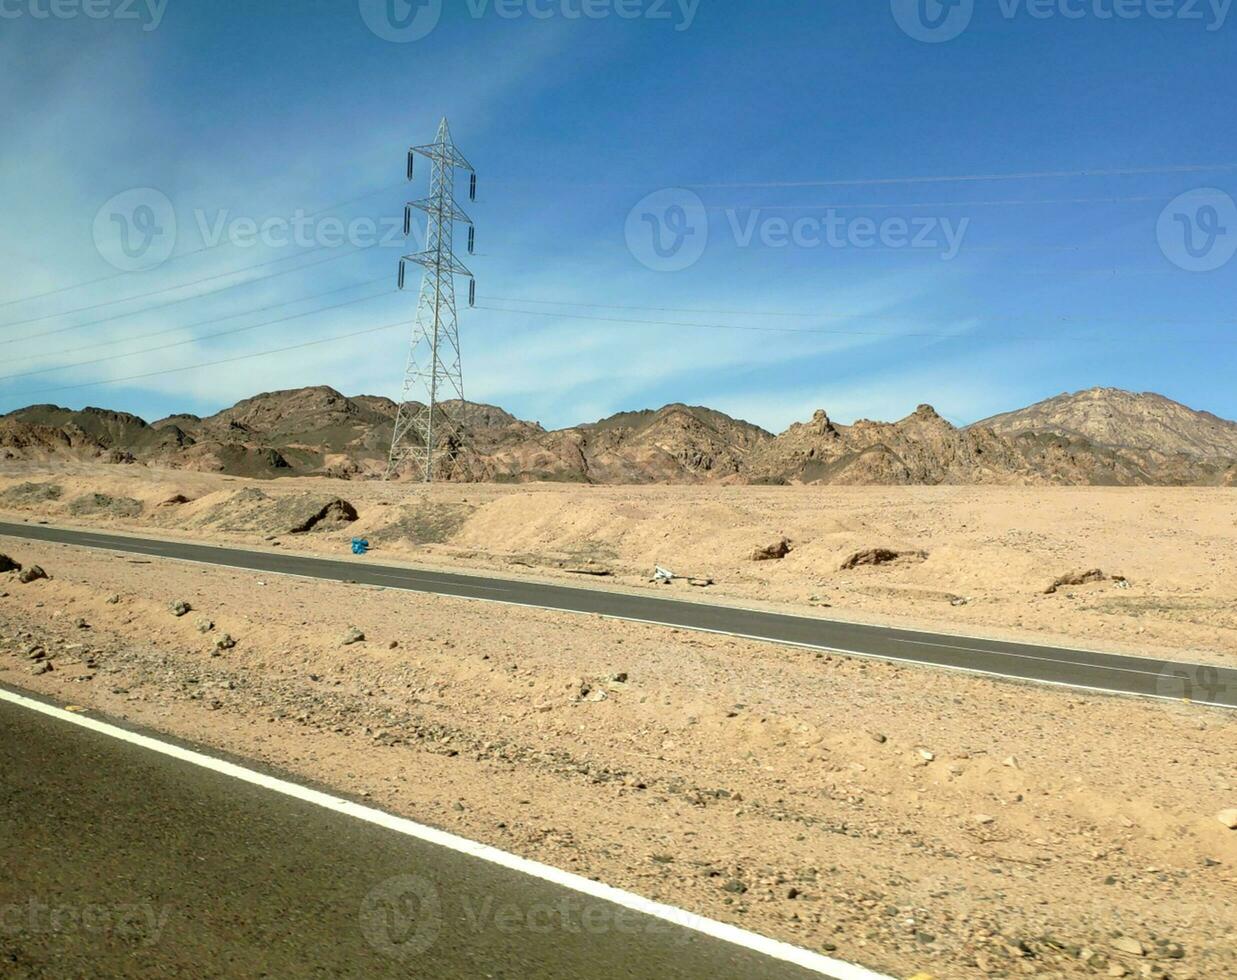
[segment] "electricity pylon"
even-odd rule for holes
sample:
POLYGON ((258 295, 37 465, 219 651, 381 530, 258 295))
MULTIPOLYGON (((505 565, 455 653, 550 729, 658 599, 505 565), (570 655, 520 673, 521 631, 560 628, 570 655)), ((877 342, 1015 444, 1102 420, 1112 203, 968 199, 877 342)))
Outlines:
POLYGON ((470 200, 476 200, 476 172, 452 142, 448 121, 442 118, 435 143, 409 148, 406 174, 411 182, 417 154, 431 160, 430 196, 405 205, 404 234, 410 234, 413 208, 428 214, 425 249, 400 259, 398 282, 401 291, 405 286, 406 265, 411 262, 425 267, 419 297, 402 392, 395 423, 386 476, 390 480, 410 461, 417 476, 426 483, 434 482, 436 471, 448 478, 463 442, 459 424, 443 409, 442 402, 454 398, 464 402, 454 276, 469 277, 469 306, 475 305, 475 278, 453 253, 453 234, 455 222, 468 224, 468 252, 474 253, 475 232, 472 220, 454 200, 455 169, 462 169, 470 173, 470 200))

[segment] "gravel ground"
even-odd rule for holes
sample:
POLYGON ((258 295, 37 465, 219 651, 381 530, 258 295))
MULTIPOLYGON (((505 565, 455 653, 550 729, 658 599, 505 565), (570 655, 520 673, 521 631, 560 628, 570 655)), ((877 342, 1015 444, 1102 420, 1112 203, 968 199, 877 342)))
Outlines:
POLYGON ((52 577, 24 585, 10 572, 0 582, 0 680, 273 764, 428 823, 817 950, 901 976, 1127 975, 1206 979, 1237 974, 1237 834, 1217 821, 1219 811, 1237 805, 1237 722, 1231 714, 1182 705, 1076 694, 652 627, 351 586, 157 562, 0 538, 0 550, 52 577))

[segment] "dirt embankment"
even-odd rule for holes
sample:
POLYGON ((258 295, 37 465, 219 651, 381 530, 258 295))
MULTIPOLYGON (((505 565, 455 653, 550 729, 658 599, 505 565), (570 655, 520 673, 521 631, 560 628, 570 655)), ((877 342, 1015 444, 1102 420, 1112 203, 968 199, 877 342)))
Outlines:
POLYGON ((500 621, 482 604, 331 583, 282 579, 0 538, 0 549, 52 576, 22 585, 13 571, 0 577, 0 679, 283 767, 431 824, 898 976, 978 977, 1130 975, 1205 980, 1236 973, 1237 837, 1216 816, 1237 803, 1237 720, 1229 713, 1167 703, 1098 697, 539 610, 506 609, 500 621))
POLYGON ((335 556, 346 554, 352 536, 371 541, 373 559, 589 582, 606 578, 612 587, 659 590, 682 597, 771 604, 829 617, 916 625, 948 632, 1017 637, 1128 653, 1237 664, 1237 488, 696 487, 437 486, 430 488, 311 479, 261 483, 209 474, 86 465, 0 468, 0 512, 13 519, 46 520, 213 541, 246 543, 335 556), (649 582, 659 565, 679 576, 668 586, 649 582))

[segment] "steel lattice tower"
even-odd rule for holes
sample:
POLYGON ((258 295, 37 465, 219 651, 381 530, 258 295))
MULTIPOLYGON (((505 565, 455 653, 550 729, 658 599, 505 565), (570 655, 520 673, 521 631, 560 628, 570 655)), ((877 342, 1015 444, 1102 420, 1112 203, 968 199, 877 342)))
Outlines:
POLYGON ((435 143, 409 148, 406 175, 412 180, 416 155, 425 156, 432 162, 429 197, 405 205, 405 235, 410 234, 413 208, 428 215, 425 250, 400 258, 399 289, 404 289, 406 265, 410 262, 425 267, 418 303, 404 381, 394 429, 386 477, 391 480, 408 462, 413 464, 416 475, 426 483, 434 481, 436 472, 449 478, 463 441, 458 423, 442 407, 443 400, 464 399, 454 277, 469 277, 469 306, 475 302, 475 279, 470 271, 453 253, 453 234, 455 222, 468 224, 468 253, 474 250, 475 234, 472 220, 454 200, 455 171, 460 168, 470 173, 470 200, 476 200, 476 171, 453 144, 447 120, 442 118, 435 143))

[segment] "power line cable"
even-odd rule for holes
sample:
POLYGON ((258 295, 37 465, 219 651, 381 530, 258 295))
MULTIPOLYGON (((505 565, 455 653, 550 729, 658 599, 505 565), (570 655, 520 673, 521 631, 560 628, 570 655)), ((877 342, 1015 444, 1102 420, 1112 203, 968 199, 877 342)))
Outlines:
MULTIPOLYGON (((721 182, 675 181, 662 182, 661 186, 678 186, 688 188, 782 188, 801 187, 885 186, 939 183, 1111 177, 1194 174, 1237 171, 1237 163, 1223 162, 1211 164, 1187 165, 1169 165, 1158 167, 1038 171, 952 175, 789 181, 739 181, 721 182)), ((641 182, 579 182, 555 181, 556 186, 646 188, 655 185, 655 181, 648 180, 641 182)), ((534 184, 548 182, 537 178, 508 178, 493 178, 492 183, 534 184)))
POLYGON ((748 209, 752 210, 781 211, 864 208, 886 210, 899 208, 980 207, 1037 205, 1123 204, 1130 203, 1163 203, 1165 195, 1145 195, 1139 196, 1095 198, 1029 199, 1011 199, 890 203, 884 202, 845 202, 792 205, 746 204, 706 205, 706 210, 723 211, 748 209))
MULTIPOLYGON (((385 275, 323 292, 281 301, 267 306, 246 310, 189 324, 184 324, 145 333, 110 339, 86 345, 61 353, 71 355, 103 347, 110 347, 118 343, 127 343, 156 337, 185 330, 209 325, 238 317, 266 312, 281 307, 324 297, 390 279, 390 275, 385 275)), ((46 354, 34 354, 16 358, 8 358, 6 363, 13 364, 43 358, 46 354)))
MULTIPOLYGON (((127 271, 121 271, 105 276, 56 288, 45 292, 0 302, 1 308, 55 295, 75 289, 110 281, 135 274, 127 271)), ((405 185, 401 183, 389 185, 305 215, 307 220, 386 192, 405 185)), ((169 257, 163 264, 164 267, 180 260, 233 243, 230 239, 211 245, 204 245, 198 248, 169 257)))
POLYGON ((82 307, 1 324, 0 328, 24 325, 102 308, 179 290, 276 264, 319 252, 329 246, 322 245, 305 251, 201 278, 130 296, 110 300, 82 307))
POLYGON ((203 362, 182 367, 159 370, 120 378, 106 379, 77 384, 51 387, 23 393, 22 397, 47 393, 116 384, 153 377, 217 366, 293 351, 407 326, 407 320, 397 322, 328 337, 293 345, 207 362, 203 362))
MULTIPOLYGON (((962 333, 930 332, 887 332, 853 331, 819 328, 798 328, 750 325, 707 323, 591 316, 543 311, 512 310, 478 304, 477 308, 494 312, 584 321, 652 326, 663 326, 798 335, 829 335, 880 338, 894 340, 911 338, 918 339, 949 339, 966 336, 962 333)), ((1127 335, 1096 337, 1070 337, 1071 341, 1116 343, 1127 344, 1156 338, 1132 338, 1127 335)), ((1043 334, 1001 334, 996 339, 1019 340, 1023 339, 1043 341, 1043 334)), ((1163 342, 1177 344, 1184 342, 1178 337, 1165 337, 1163 342)), ((1228 341, 1216 340, 1216 344, 1237 343, 1237 340, 1228 341)))
POLYGON ((334 255, 290 269, 238 283, 233 283, 211 291, 177 299, 138 310, 130 311, 82 323, 70 325, 39 333, 0 340, 0 347, 26 340, 35 340, 125 318, 144 314, 188 302, 199 300, 225 292, 231 289, 269 280, 358 254, 375 245, 368 245, 357 250, 334 255))
MULTIPOLYGON (((925 322, 922 317, 903 314, 841 313, 735 310, 665 307, 650 307, 630 305, 590 303, 583 302, 483 295, 478 298, 482 301, 629 311, 659 313, 677 313, 703 315, 740 316, 804 319, 867 319, 897 321, 914 320, 925 322)), ((1075 317, 1062 314, 1041 315, 1027 314, 1020 316, 1005 314, 996 319, 985 313, 969 313, 970 318, 981 316, 990 321, 994 319, 1009 321, 1049 319, 1071 324, 1075 321, 1125 323, 1136 321, 1163 324, 1165 317, 1075 317)), ((1237 324, 1237 320, 1184 320, 1174 319, 1172 323, 1208 326, 1237 324)))
POLYGON ((1032 171, 1005 173, 984 173, 948 176, 926 176, 893 178, 805 181, 759 182, 719 182, 692 184, 687 186, 720 188, 725 187, 807 187, 830 186, 878 186, 954 182, 977 182, 1034 179, 1055 179, 1140 176, 1167 174, 1186 174, 1237 171, 1237 162, 1198 165, 1178 165, 1162 167, 1101 169, 1065 171, 1032 171))
POLYGON ((197 336, 174 342, 89 360, 70 363, 0 377, 0 382, 10 381, 15 379, 70 370, 75 368, 118 360, 143 354, 166 350, 285 323, 310 316, 355 305, 394 294, 391 289, 376 294, 296 314, 290 315, 259 323, 197 336))

